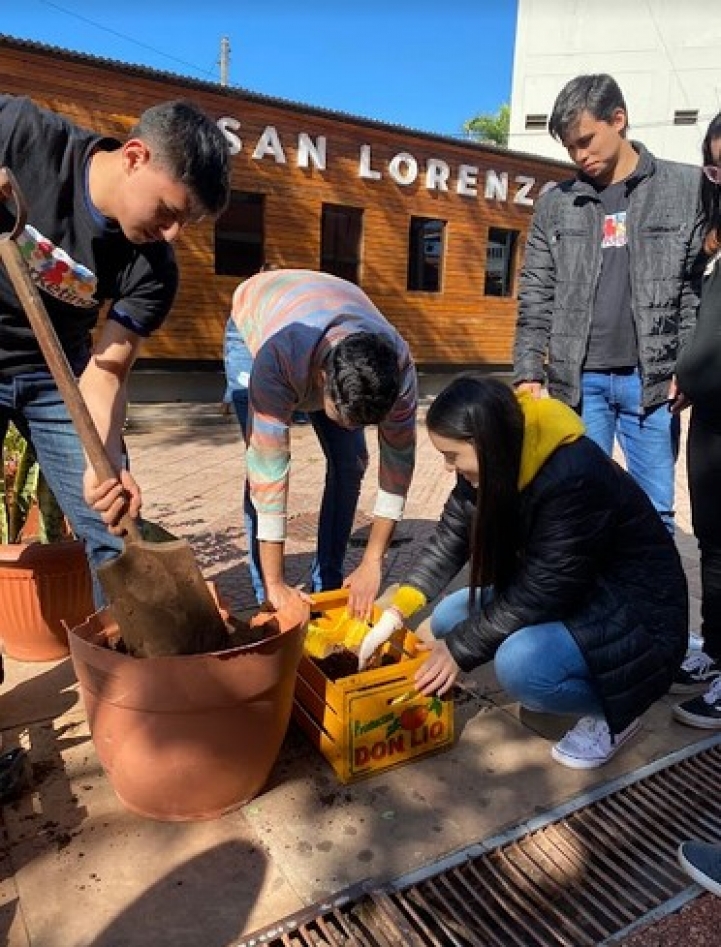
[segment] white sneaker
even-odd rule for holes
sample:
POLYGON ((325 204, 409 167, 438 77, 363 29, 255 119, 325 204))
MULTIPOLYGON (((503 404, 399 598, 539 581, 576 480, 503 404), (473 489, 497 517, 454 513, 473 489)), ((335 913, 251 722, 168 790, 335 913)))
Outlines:
POLYGON ((608 726, 602 718, 584 717, 551 749, 552 758, 566 767, 577 769, 593 769, 604 765, 617 753, 620 748, 640 730, 640 720, 636 719, 612 740, 608 726))

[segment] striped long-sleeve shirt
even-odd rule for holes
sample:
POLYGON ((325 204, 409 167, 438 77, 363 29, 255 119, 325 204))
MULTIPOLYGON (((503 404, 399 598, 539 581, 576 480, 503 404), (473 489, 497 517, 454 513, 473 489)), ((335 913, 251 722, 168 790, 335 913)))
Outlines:
POLYGON ((303 270, 279 270, 260 273, 238 286, 233 298, 232 317, 254 358, 249 383, 249 415, 246 463, 251 496, 258 515, 258 539, 276 541, 285 540, 290 462, 290 423, 293 410, 322 410, 323 392, 320 374, 331 347, 352 333, 370 332, 385 336, 396 348, 401 375, 400 394, 388 416, 378 425, 379 447, 379 488, 373 515, 401 519, 415 463, 417 393, 417 376, 407 343, 357 286, 329 274, 303 270))

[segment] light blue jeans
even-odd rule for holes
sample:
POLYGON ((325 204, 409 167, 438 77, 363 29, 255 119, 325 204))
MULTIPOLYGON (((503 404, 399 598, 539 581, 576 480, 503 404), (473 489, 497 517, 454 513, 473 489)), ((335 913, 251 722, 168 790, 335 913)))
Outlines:
POLYGON ((608 454, 612 455, 614 439, 617 438, 625 459, 628 471, 648 495, 670 533, 674 534, 674 504, 675 464, 679 447, 680 423, 677 415, 672 415, 665 403, 648 411, 641 407, 641 379, 637 370, 629 373, 584 372, 582 376, 582 394, 581 411, 587 435, 608 454))
POLYGON ((123 548, 123 540, 109 533, 99 514, 88 506, 83 497, 82 479, 86 464, 82 446, 73 426, 64 403, 51 376, 46 371, 16 376, 7 380, 0 379, 0 443, 10 420, 25 436, 29 435, 45 478, 56 497, 74 532, 84 543, 93 578, 93 593, 96 606, 101 607, 105 602, 95 571, 96 566, 108 559, 116 557, 123 548))
MULTIPOLYGON (((552 621, 519 629, 506 638, 495 653, 494 668, 498 681, 507 693, 526 708, 538 712, 599 717, 604 715, 584 657, 567 627, 561 621, 552 621)), ((449 595, 438 604, 431 617, 431 629, 435 638, 442 638, 470 616, 470 590, 466 588, 449 595)), ((492 589, 484 589, 480 597, 481 603, 476 598, 476 610, 493 599, 492 589)))
MULTIPOLYGON (((326 459, 327 471, 319 518, 316 553, 311 567, 311 587, 314 592, 341 588, 343 580, 343 563, 354 520, 363 477, 369 460, 363 429, 348 430, 330 420, 323 411, 311 411, 308 415, 326 459)), ((245 440, 247 436, 249 378, 253 359, 234 323, 229 320, 225 338, 225 367, 227 383, 231 391, 233 405, 245 440)), ((250 496, 249 485, 246 478, 243 496, 244 521, 249 551, 249 569, 254 593, 258 602, 264 602, 265 596, 257 541, 257 515, 250 496)))

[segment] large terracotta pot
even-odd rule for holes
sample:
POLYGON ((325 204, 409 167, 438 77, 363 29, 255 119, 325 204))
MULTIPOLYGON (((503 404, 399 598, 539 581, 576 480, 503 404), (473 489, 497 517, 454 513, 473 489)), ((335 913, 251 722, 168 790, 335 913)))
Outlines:
POLYGON ((76 540, 48 544, 23 543, 0 546, 0 641, 4 652, 10 657, 23 661, 50 661, 65 657, 69 654, 67 628, 85 620, 94 610, 90 572, 82 543, 76 540))
POLYGON ((257 615, 253 623, 268 623, 269 636, 258 643, 208 654, 133 659, 106 646, 118 632, 106 608, 69 633, 71 653, 97 754, 120 801, 134 813, 164 821, 187 821, 215 818, 250 800, 263 788, 277 757, 289 723, 296 675, 309 615, 309 608, 299 599, 278 613, 257 615))

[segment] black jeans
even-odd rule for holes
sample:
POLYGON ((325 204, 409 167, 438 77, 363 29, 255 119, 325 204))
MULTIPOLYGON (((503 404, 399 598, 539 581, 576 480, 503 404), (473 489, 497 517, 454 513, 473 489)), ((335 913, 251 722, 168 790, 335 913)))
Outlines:
POLYGON ((702 599, 702 634, 704 638, 704 651, 716 661, 721 661, 721 412, 704 410, 693 406, 691 417, 687 449, 687 465, 693 528, 699 544, 702 599))

